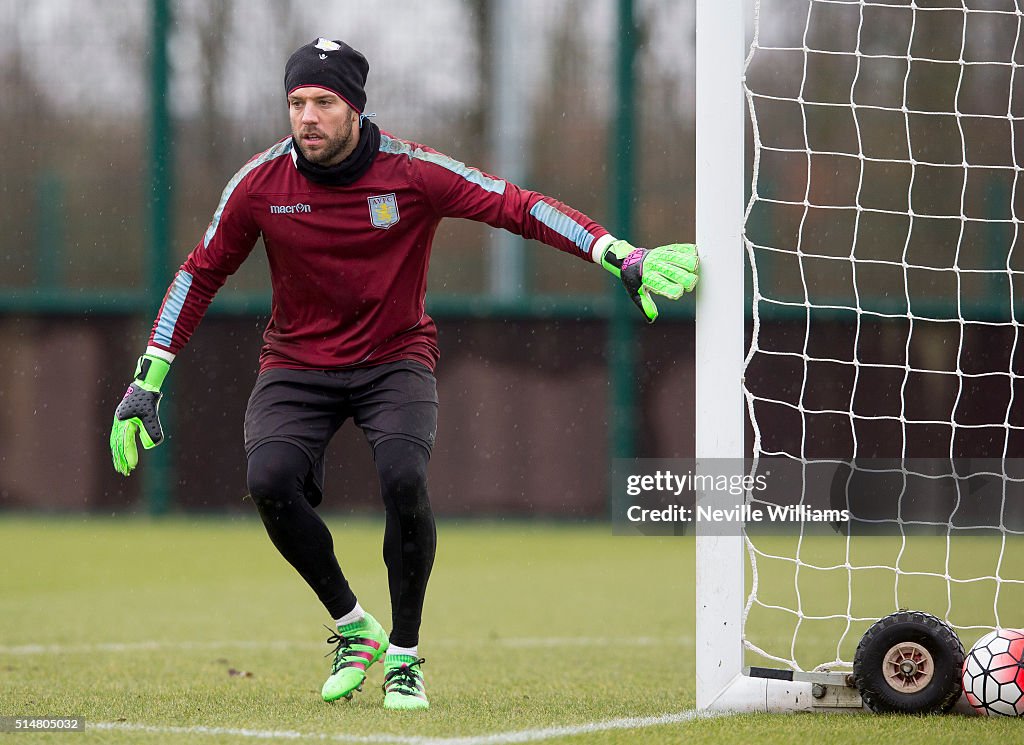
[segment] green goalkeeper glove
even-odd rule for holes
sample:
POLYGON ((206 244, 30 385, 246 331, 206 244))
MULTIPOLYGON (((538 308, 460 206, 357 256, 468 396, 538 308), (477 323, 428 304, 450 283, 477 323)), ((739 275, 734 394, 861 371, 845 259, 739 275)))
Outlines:
POLYGON ((606 247, 599 260, 603 267, 621 280, 634 303, 638 306, 650 324, 658 317, 658 311, 650 293, 655 293, 674 300, 697 285, 699 259, 695 244, 670 244, 652 249, 637 248, 623 240, 616 240, 606 247))
POLYGON ((143 446, 148 450, 162 443, 163 433, 158 410, 162 394, 158 391, 170 367, 167 361, 151 355, 145 354, 139 358, 134 379, 116 410, 110 435, 110 446, 115 470, 125 476, 129 475, 138 463, 138 452, 135 435, 140 435, 143 446))

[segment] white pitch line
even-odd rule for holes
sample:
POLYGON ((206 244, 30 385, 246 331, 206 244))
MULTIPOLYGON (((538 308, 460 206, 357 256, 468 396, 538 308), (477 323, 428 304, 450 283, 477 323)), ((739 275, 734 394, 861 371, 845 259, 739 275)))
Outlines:
MULTIPOLYGON (((25 655, 60 654, 117 653, 174 649, 278 649, 283 650, 299 648, 312 649, 323 648, 321 643, 281 640, 262 641, 230 640, 206 641, 169 641, 149 640, 140 642, 82 644, 74 645, 50 644, 0 645, 0 654, 19 656, 25 655)), ((621 639, 597 637, 525 637, 521 638, 474 639, 446 639, 431 641, 428 646, 464 646, 472 643, 517 648, 577 646, 604 646, 622 643, 621 639)), ((648 637, 633 637, 629 643, 635 646, 649 646, 664 645, 689 646, 695 644, 692 637, 681 636, 664 638, 648 637)))
POLYGON ((338 733, 307 733, 291 730, 260 730, 241 728, 198 726, 188 727, 161 726, 116 722, 87 723, 87 729, 97 729, 167 735, 167 734, 229 736, 257 739, 308 740, 327 742, 406 745, 500 745, 535 742, 561 737, 574 736, 613 730, 628 730, 684 723, 700 718, 715 716, 690 710, 658 716, 624 718, 581 724, 467 736, 441 737, 409 736, 386 734, 361 735, 338 733))
MULTIPOLYGON (((549 647, 572 646, 605 646, 613 644, 623 644, 623 639, 619 638, 615 639, 600 637, 542 637, 538 638, 507 638, 483 641, 509 647, 549 647)), ((674 637, 630 637, 628 641, 629 645, 637 646, 675 645, 684 646, 695 644, 695 638, 686 636, 674 637)), ((445 640, 462 646, 466 641, 445 640)))
POLYGON ((51 644, 49 645, 33 644, 10 646, 0 646, 0 654, 19 655, 91 653, 96 652, 120 652, 153 651, 171 649, 267 648, 288 649, 297 646, 314 646, 285 641, 269 641, 265 642, 234 640, 200 642, 192 641, 182 641, 176 642, 151 640, 147 641, 120 643, 101 643, 70 645, 51 644))
POLYGON ((535 742, 559 737, 572 736, 614 730, 628 730, 684 723, 700 718, 708 718, 715 715, 702 713, 692 709, 676 713, 657 716, 623 718, 592 723, 499 733, 487 735, 446 738, 436 738, 428 745, 503 745, 507 743, 516 743, 535 742))

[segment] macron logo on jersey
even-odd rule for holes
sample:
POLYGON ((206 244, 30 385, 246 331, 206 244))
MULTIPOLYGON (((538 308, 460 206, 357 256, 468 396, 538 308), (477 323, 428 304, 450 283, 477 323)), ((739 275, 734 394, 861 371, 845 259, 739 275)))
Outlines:
POLYGON ((312 213, 312 209, 310 205, 302 203, 298 203, 293 205, 270 205, 270 214, 276 214, 312 213))

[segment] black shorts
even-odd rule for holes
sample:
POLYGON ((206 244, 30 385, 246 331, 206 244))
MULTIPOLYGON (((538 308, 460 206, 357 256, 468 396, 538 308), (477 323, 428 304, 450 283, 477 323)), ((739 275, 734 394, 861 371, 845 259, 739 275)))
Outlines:
POLYGON ((431 451, 436 435, 438 402, 435 377, 424 364, 413 361, 399 361, 363 368, 335 371, 272 369, 259 375, 248 402, 244 427, 245 450, 248 458, 262 444, 272 441, 290 442, 303 450, 310 459, 311 468, 306 480, 306 496, 314 506, 322 500, 324 477, 324 452, 331 438, 349 417, 360 427, 372 448, 389 439, 404 439, 421 445, 431 451))

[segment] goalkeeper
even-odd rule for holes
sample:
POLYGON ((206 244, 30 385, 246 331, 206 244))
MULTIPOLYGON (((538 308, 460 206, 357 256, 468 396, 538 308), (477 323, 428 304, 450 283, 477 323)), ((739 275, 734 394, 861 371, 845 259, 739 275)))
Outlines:
POLYGON ((381 131, 364 113, 367 60, 345 43, 320 38, 298 49, 287 62, 283 80, 292 133, 253 158, 228 181, 205 234, 172 279, 129 387, 115 413, 110 442, 115 469, 127 476, 138 465, 137 435, 147 449, 164 439, 158 415, 160 387, 176 355, 186 345, 219 288, 237 270, 262 235, 269 261, 273 301, 260 358, 260 371, 248 403, 244 425, 248 489, 273 544, 309 585, 333 619, 334 659, 321 695, 326 702, 353 695, 373 663, 383 660, 385 709, 422 709, 428 706, 418 645, 421 612, 435 552, 436 532, 427 490, 427 465, 435 439, 438 403, 433 372, 439 357, 435 324, 423 309, 432 238, 442 217, 468 218, 514 232, 600 266, 619 278, 648 322, 658 317, 652 293, 675 299, 696 285, 698 259, 694 245, 674 244, 648 250, 617 239, 585 215, 557 201, 469 167, 430 148, 381 131), (329 440, 349 417, 361 428, 371 446, 385 508, 384 554, 391 598, 391 634, 359 603, 336 558, 331 534, 315 509, 323 500, 324 454, 329 440))

